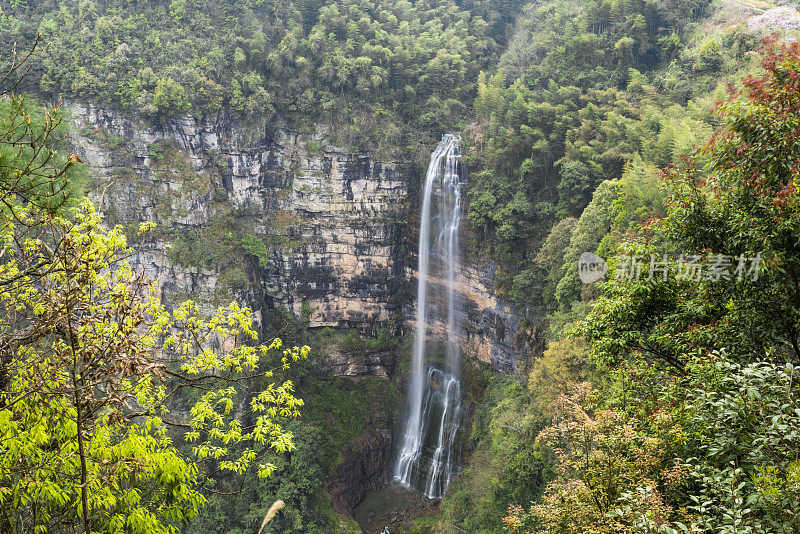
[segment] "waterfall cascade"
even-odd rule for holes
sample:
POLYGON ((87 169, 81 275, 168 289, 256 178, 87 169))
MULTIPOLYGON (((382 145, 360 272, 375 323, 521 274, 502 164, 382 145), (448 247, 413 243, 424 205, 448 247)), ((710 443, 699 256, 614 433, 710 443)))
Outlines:
POLYGON ((458 169, 460 155, 459 137, 447 133, 432 155, 426 175, 421 209, 418 264, 417 320, 412 357, 413 361, 407 421, 398 450, 394 472, 394 481, 421 491, 429 498, 438 498, 446 493, 453 467, 455 438, 459 428, 461 413, 460 354, 457 343, 458 323, 455 277, 459 259, 458 237, 461 215, 461 182, 458 169), (442 364, 436 365, 430 362, 433 342, 444 343, 444 356, 442 364), (447 326, 441 340, 435 340, 430 326, 434 321, 447 326))

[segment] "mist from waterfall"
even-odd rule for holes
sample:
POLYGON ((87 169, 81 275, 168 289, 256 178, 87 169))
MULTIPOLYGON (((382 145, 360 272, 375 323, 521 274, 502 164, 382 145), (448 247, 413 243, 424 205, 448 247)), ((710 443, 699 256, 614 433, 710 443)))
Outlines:
POLYGON ((455 281, 459 260, 459 232, 461 217, 461 184, 458 168, 460 156, 460 137, 446 133, 431 157, 425 178, 420 219, 418 262, 417 320, 412 357, 412 368, 409 393, 408 417, 398 450, 394 472, 394 481, 422 492, 429 498, 439 498, 446 492, 454 465, 454 448, 461 417, 460 353, 457 342, 459 329, 455 281), (444 343, 444 358, 435 359, 432 349, 444 343), (446 332, 431 332, 433 322, 445 325, 446 332))

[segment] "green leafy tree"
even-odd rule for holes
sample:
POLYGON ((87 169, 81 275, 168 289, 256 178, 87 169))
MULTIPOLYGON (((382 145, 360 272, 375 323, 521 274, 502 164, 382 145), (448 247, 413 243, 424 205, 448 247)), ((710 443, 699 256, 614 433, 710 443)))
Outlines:
POLYGON ((697 62, 698 62, 697 67, 699 71, 714 71, 719 69, 723 62, 723 58, 719 50, 719 45, 715 39, 709 39, 700 47, 697 62))
POLYGON ((637 533, 716 532, 790 533, 797 532, 799 479, 796 436, 798 428, 796 367, 763 360, 743 365, 735 362, 722 350, 691 361, 684 376, 678 378, 638 357, 611 374, 614 380, 602 396, 585 383, 555 402, 556 423, 538 436, 552 444, 559 459, 559 476, 549 484, 542 500, 528 509, 513 504, 503 520, 509 530, 516 533, 623 532, 637 533))
POLYGON ((800 393, 795 366, 767 360, 757 361, 745 365, 735 362, 728 354, 716 352, 691 364, 690 377, 674 395, 683 398, 681 406, 685 408, 681 424, 691 441, 682 461, 688 475, 688 485, 692 489, 687 506, 692 518, 691 530, 727 533, 746 531, 762 533, 794 533, 800 528, 800 469, 798 441, 794 438, 800 431, 800 414, 797 410, 800 393))
POLYGON ((672 518, 673 510, 663 494, 664 483, 672 472, 668 456, 680 436, 680 427, 674 426, 672 417, 666 416, 658 420, 637 420, 632 414, 602 406, 602 400, 587 382, 575 387, 572 394, 561 396, 555 403, 556 423, 540 433, 539 439, 551 444, 558 458, 558 477, 549 483, 542 500, 527 511, 518 506, 511 506, 504 522, 509 530, 516 533, 537 532, 555 533, 616 532, 658 532, 658 526, 666 524, 672 518), (648 426, 653 423, 658 424, 654 429, 648 426), (655 528, 642 529, 647 524, 655 528))
POLYGON ((50 532, 97 531, 174 532, 194 518, 205 501, 201 490, 212 483, 214 471, 268 477, 276 467, 269 457, 295 448, 284 422, 297 417, 303 402, 294 396, 290 380, 259 385, 308 354, 308 347, 281 350, 281 340, 258 346, 250 312, 233 303, 205 319, 191 300, 170 311, 161 305, 158 293, 142 272, 135 272, 125 258, 130 252, 121 228, 105 229, 88 200, 77 202, 69 188, 80 158, 59 152, 58 110, 41 110, 25 102, 25 97, 5 95, 0 102, 4 125, 0 137, 0 237, 4 261, 0 269, 0 444, 0 524, 4 531, 50 532), (193 444, 190 455, 182 454, 174 444, 172 428, 184 429, 182 438, 193 444), (175 399, 184 390, 196 391, 190 404, 173 411, 175 399))
MULTIPOLYGON (((284 430, 279 421, 296 417, 302 401, 294 397, 291 381, 250 392, 247 377, 257 374, 259 362, 281 346, 278 339, 268 346, 246 343, 256 338, 249 312, 233 304, 204 321, 190 300, 171 313, 163 308, 148 281, 117 257, 125 251, 125 239, 119 229, 106 232, 86 201, 67 218, 48 219, 46 236, 24 240, 23 252, 47 263, 49 273, 34 283, 13 259, 4 264, 0 279, 16 282, 3 296, 4 307, 16 311, 3 319, 12 353, 5 367, 7 386, 1 395, 0 428, 5 444, 0 460, 6 525, 46 531, 73 517, 82 522, 84 531, 126 528, 168 533, 195 517, 204 499, 199 491, 208 472, 197 467, 212 460, 217 469, 243 474, 254 469, 260 477, 268 477, 276 467, 258 459, 269 451, 284 452, 294 448, 291 432, 284 430), (185 416, 170 413, 170 398, 184 388, 200 388, 200 394, 185 416), (173 445, 166 429, 177 424, 189 429, 184 438, 194 444, 190 458, 184 458, 173 445), (235 415, 234 404, 248 402, 253 423, 246 425, 235 415), (149 487, 146 500, 139 494, 144 487, 149 487)), ((306 356, 308 348, 285 350, 279 368, 306 356)), ((6 255, 17 256, 7 244, 6 255)))
POLYGON ((666 172, 666 187, 669 194, 666 217, 651 224, 642 239, 632 242, 626 252, 644 258, 666 254, 703 254, 700 276, 679 276, 673 268, 666 280, 656 279, 606 284, 606 297, 601 298, 580 331, 595 343, 596 354, 609 361, 615 361, 632 350, 639 350, 679 367, 692 355, 701 355, 704 350, 723 347, 740 358, 757 357, 774 348, 795 362, 800 352, 800 285, 800 253, 796 244, 798 232, 797 168, 800 146, 794 141, 796 125, 800 112, 800 97, 792 78, 798 74, 800 50, 796 44, 780 45, 771 40, 765 52, 762 75, 746 78, 742 94, 736 94, 720 108, 725 123, 701 154, 666 172), (703 157, 711 160, 708 172, 701 169, 703 157), (721 265, 716 277, 711 269, 715 263, 721 265))
POLYGON ((179 83, 168 77, 160 79, 157 84, 153 96, 153 104, 160 115, 167 117, 182 113, 188 110, 190 106, 186 91, 179 83))

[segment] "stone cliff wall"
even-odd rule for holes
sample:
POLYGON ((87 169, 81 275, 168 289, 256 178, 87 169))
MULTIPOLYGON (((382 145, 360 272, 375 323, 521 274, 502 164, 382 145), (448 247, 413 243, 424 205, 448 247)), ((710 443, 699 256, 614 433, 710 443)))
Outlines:
POLYGON ((458 274, 456 281, 461 299, 461 309, 462 317, 460 322, 463 326, 461 347, 465 358, 476 358, 484 362, 490 363, 496 368, 505 372, 513 372, 521 361, 529 354, 531 335, 524 327, 521 310, 495 293, 493 282, 496 266, 488 261, 467 261, 458 274))
MULTIPOLYGON (((326 145, 322 130, 304 136, 280 127, 254 133, 224 115, 198 120, 185 116, 165 123, 145 122, 101 105, 74 103, 69 106, 75 125, 70 138, 91 169, 90 194, 110 223, 130 225, 143 221, 157 222, 155 235, 140 245, 135 259, 160 286, 167 300, 191 296, 210 307, 233 298, 251 307, 256 318, 279 306, 298 316, 307 315, 309 327, 355 328, 370 335, 400 314, 414 321, 416 246, 411 236, 415 231, 419 175, 409 162, 378 162, 365 155, 326 145)), ((508 372, 527 349, 517 335, 521 323, 518 310, 492 293, 493 266, 466 259, 458 280, 463 313, 462 346, 467 357, 476 357, 508 372)), ((331 373, 391 375, 392 355, 356 356, 336 354, 330 360, 331 373)))
MULTIPOLYGON (((463 358, 474 358, 490 364, 502 372, 514 372, 520 363, 531 351, 531 334, 524 326, 521 310, 495 293, 493 282, 496 266, 487 260, 472 258, 467 253, 462 265, 456 273, 456 292, 459 330, 458 335, 463 358)), ((431 338, 444 340, 447 336, 447 320, 436 312, 446 308, 444 302, 438 303, 445 295, 445 283, 432 278, 428 296, 433 302, 428 316, 431 338)), ((416 322, 416 302, 408 302, 405 309, 409 322, 416 322)), ((406 276, 416 285, 417 271, 408 266, 406 276)))
MULTIPOLYGON (((127 224, 154 220, 158 226, 154 238, 142 243, 134 261, 143 266, 169 299, 190 296, 211 306, 233 298, 251 306, 257 319, 267 310, 282 306, 297 316, 307 314, 309 327, 357 328, 368 334, 387 324, 402 308, 403 249, 408 193, 418 179, 409 164, 376 162, 364 155, 324 145, 319 135, 302 136, 282 128, 255 134, 223 117, 198 121, 187 116, 162 124, 147 123, 105 107, 89 104, 73 104, 69 107, 75 121, 71 139, 91 171, 90 192, 109 222, 127 224), (243 244, 249 238, 249 251, 243 244)), ((333 372, 388 374, 382 362, 348 362, 339 357, 333 372)))

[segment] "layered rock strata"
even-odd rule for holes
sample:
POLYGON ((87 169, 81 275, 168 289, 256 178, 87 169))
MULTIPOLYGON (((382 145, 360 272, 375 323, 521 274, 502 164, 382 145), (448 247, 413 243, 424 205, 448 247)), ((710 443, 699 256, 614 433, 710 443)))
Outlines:
MULTIPOLYGON (((281 127, 254 132, 223 114, 201 120, 186 116, 162 123, 140 120, 105 106, 73 102, 69 107, 73 120, 72 143, 91 169, 90 194, 110 223, 133 227, 144 220, 157 222, 156 232, 138 247, 134 262, 144 267, 168 300, 192 297, 210 309, 233 298, 251 307, 257 320, 278 307, 306 320, 309 327, 355 328, 365 334, 373 334, 396 318, 414 319, 415 259, 410 234, 414 231, 419 175, 408 162, 378 162, 366 155, 326 145, 323 130, 305 136, 281 127)), ((519 311, 493 293, 493 266, 466 259, 458 277, 459 298, 463 301, 461 344, 466 356, 478 358, 506 371, 513 370, 526 348, 517 335, 521 321, 519 311)), ((328 369, 338 375, 392 374, 392 359, 390 354, 357 355, 334 353, 328 369)))
MULTIPOLYGON (((83 160, 91 167, 90 195, 110 222, 130 225, 147 220, 157 222, 156 236, 140 246, 134 261, 143 266, 167 296, 195 298, 210 307, 232 297, 252 307, 258 319, 265 310, 283 307, 298 317, 304 316, 310 327, 356 328, 368 334, 377 330, 401 310, 404 260, 401 256, 409 189, 417 178, 409 165, 377 162, 366 156, 322 144, 320 135, 302 136, 282 128, 256 135, 223 116, 199 121, 186 116, 163 124, 143 122, 109 108, 90 104, 71 104, 74 126, 71 138, 83 160), (232 257, 231 251, 240 251, 241 259, 232 257)), ((339 360, 333 364, 349 373, 388 374, 381 362, 350 362, 339 360)))

